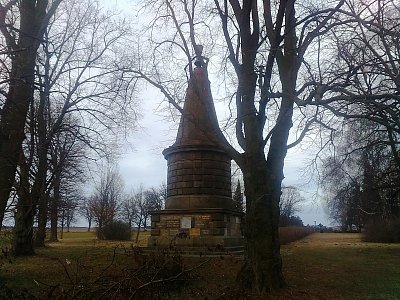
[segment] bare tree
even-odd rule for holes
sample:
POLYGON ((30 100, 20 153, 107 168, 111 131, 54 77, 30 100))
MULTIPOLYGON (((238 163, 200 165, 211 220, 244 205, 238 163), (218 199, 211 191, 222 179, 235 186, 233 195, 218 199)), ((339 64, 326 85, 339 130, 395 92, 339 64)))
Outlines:
POLYGON ((136 208, 136 213, 134 216, 133 220, 136 225, 137 229, 137 233, 136 235, 135 242, 138 243, 139 234, 142 228, 145 228, 150 214, 149 206, 147 200, 150 198, 146 198, 145 193, 143 189, 143 187, 139 187, 139 189, 133 193, 133 200, 135 204, 136 208))
POLYGON ((158 187, 152 187, 144 191, 144 196, 146 200, 148 210, 158 211, 164 208, 166 197, 166 187, 165 183, 163 183, 158 187))
MULTIPOLYGON (((67 197, 73 202, 72 208, 76 209, 76 203, 82 202, 81 196, 84 182, 84 176, 87 175, 86 166, 84 161, 87 148, 87 145, 77 138, 73 131, 63 131, 55 133, 50 149, 50 165, 49 172, 50 176, 48 182, 51 198, 48 209, 50 213, 50 241, 57 241, 57 232, 58 220, 60 213, 61 205, 67 197)), ((43 224, 47 223, 47 214, 43 214, 40 205, 39 210, 38 219, 43 218, 41 221, 43 224)), ((36 237, 36 243, 40 237, 39 244, 44 242, 44 235, 36 237)), ((38 231, 43 230, 38 225, 38 231)))
POLYGON ((98 227, 99 236, 102 236, 101 232, 103 227, 114 220, 117 216, 119 209, 124 197, 124 185, 123 180, 116 166, 108 164, 107 166, 102 168, 99 181, 96 185, 95 190, 89 201, 94 220, 98 227))
POLYGON ((16 208, 19 213, 15 217, 14 240, 14 251, 20 255, 28 255, 33 253, 33 243, 32 237, 33 220, 38 211, 38 229, 36 233, 35 242, 36 246, 44 246, 49 208, 50 205, 51 227, 51 240, 57 240, 57 231, 58 205, 61 203, 62 193, 70 189, 69 195, 74 195, 79 188, 79 184, 83 171, 81 167, 85 145, 76 136, 72 131, 57 131, 53 135, 49 145, 45 147, 45 153, 41 156, 35 156, 36 141, 32 143, 32 139, 36 140, 35 135, 31 135, 27 140, 29 146, 26 155, 21 154, 20 171, 18 178, 18 187, 19 195, 16 208), (43 171, 38 166, 45 166, 43 171), (36 187, 40 183, 40 188, 36 187))
MULTIPOLYGON (((116 137, 124 132, 119 130, 115 133, 114 128, 123 126, 129 128, 136 122, 135 114, 132 109, 134 101, 127 101, 134 86, 119 74, 117 69, 112 67, 114 59, 109 54, 118 50, 122 36, 128 34, 126 24, 116 20, 116 14, 102 12, 96 0, 77 1, 73 0, 65 0, 60 6, 54 17, 50 21, 45 34, 46 39, 42 46, 38 62, 38 76, 44 83, 40 85, 46 92, 47 98, 51 97, 54 107, 50 116, 50 127, 43 143, 40 144, 41 149, 48 149, 51 139, 61 131, 73 133, 77 140, 94 150, 101 155, 110 155, 109 150, 116 147, 109 147, 111 135, 113 144, 117 141, 116 137), (111 80, 113 84, 104 84, 111 80), (67 121, 75 118, 74 122, 67 121), (88 32, 91 38, 87 38, 88 32)), ((81 159, 86 159, 87 152, 81 154, 81 159)))
POLYGON ((145 190, 142 185, 136 189, 132 190, 122 205, 121 212, 123 217, 130 225, 135 224, 137 228, 137 232, 135 241, 138 242, 139 234, 141 229, 144 228, 145 229, 148 224, 149 219, 151 211, 160 210, 163 208, 166 194, 165 191, 165 184, 161 184, 159 188, 152 188, 145 190))
POLYGON ((68 125, 62 122, 70 113, 79 119, 73 125, 78 138, 90 145, 92 149, 103 155, 110 155, 109 144, 118 142, 117 138, 124 134, 126 129, 131 129, 136 125, 137 115, 133 94, 135 87, 135 82, 128 78, 116 66, 116 62, 124 58, 125 47, 124 40, 130 37, 130 29, 127 23, 119 17, 118 13, 105 12, 101 9, 97 0, 64 0, 59 9, 50 23, 46 32, 46 40, 43 44, 38 61, 40 76, 46 79, 53 106, 56 108, 52 117, 52 127, 49 134, 61 129, 68 130, 68 125))
POLYGON ((161 210, 164 207, 166 198, 166 186, 164 182, 158 187, 152 187, 146 190, 144 190, 142 186, 136 189, 131 191, 130 195, 127 196, 125 201, 121 204, 121 214, 123 219, 128 222, 128 223, 131 228, 134 223, 137 227, 136 242, 138 242, 139 233, 141 229, 146 227, 150 216, 151 211, 161 210))
POLYGON ((308 77, 308 88, 313 90, 308 97, 297 101, 301 105, 313 105, 318 106, 325 116, 324 123, 339 131, 342 122, 352 122, 352 120, 366 120, 379 124, 380 138, 374 139, 373 143, 387 146, 391 150, 394 161, 400 169, 399 151, 400 147, 400 125, 398 116, 400 112, 399 95, 400 85, 398 77, 400 70, 398 64, 400 46, 399 39, 399 7, 396 1, 388 0, 376 0, 367 2, 356 0, 347 0, 344 5, 341 16, 344 24, 332 33, 325 43, 329 43, 328 49, 324 52, 326 59, 320 66, 321 73, 319 77, 308 77))
POLYGON ((330 214, 330 218, 338 223, 343 230, 351 230, 355 226, 360 229, 364 226, 360 209, 361 205, 360 201, 361 191, 361 183, 359 178, 359 174, 353 171, 350 175, 347 168, 342 168, 342 165, 332 159, 328 159, 325 163, 324 183, 325 197, 330 214))
MULTIPOLYGON (((77 208, 79 205, 79 201, 72 195, 66 195, 63 199, 61 204, 60 205, 59 209, 61 212, 61 224, 66 226, 67 232, 71 231, 70 230, 71 224, 76 221, 76 214, 77 208)), ((62 231, 64 230, 64 226, 62 226, 62 231)))
POLYGON ((91 207, 90 198, 85 197, 82 202, 80 208, 80 214, 87 220, 88 224, 88 232, 92 231, 91 230, 92 223, 94 216, 91 207))
MULTIPOLYGON (((131 195, 128 195, 121 205, 121 215, 122 219, 126 221, 131 229, 133 224, 136 219, 138 214, 138 210, 135 197, 131 192, 131 195)), ((141 224, 141 219, 140 222, 141 224)))
POLYGON ((381 138, 386 135, 385 130, 379 130, 382 126, 374 122, 362 119, 354 120, 344 126, 342 134, 337 134, 335 139, 337 144, 336 151, 330 156, 324 159, 321 182, 327 196, 325 196, 332 219, 338 222, 345 231, 355 226, 360 230, 369 222, 378 218, 382 220, 399 217, 400 208, 398 178, 399 173, 390 148, 387 144, 381 143, 381 138))
MULTIPOLYGON (((28 153, 20 158, 21 169, 26 168, 21 174, 32 176, 34 179, 30 188, 31 180, 20 180, 25 186, 20 198, 20 218, 16 219, 16 233, 21 237, 15 240, 25 240, 24 244, 29 243, 31 230, 27 224, 33 223, 33 215, 38 211, 39 228, 35 243, 40 246, 44 245, 48 200, 49 188, 52 183, 46 181, 47 177, 55 179, 66 174, 62 169, 52 175, 48 163, 52 144, 59 134, 73 134, 76 143, 81 141, 100 155, 110 155, 110 149, 116 150, 115 144, 124 132, 121 128, 131 128, 136 122, 136 115, 133 109, 135 103, 131 99, 131 93, 134 87, 132 80, 126 80, 123 75, 114 65, 115 60, 122 58, 111 55, 120 50, 122 37, 129 35, 126 23, 117 21, 115 14, 103 13, 95 0, 78 1, 72 0, 64 0, 44 30, 44 39, 38 53, 36 66, 38 86, 38 90, 31 102, 31 111, 28 126, 32 136, 27 141, 28 153), (111 142, 114 147, 109 147, 111 142)), ((54 194, 52 211, 53 221, 52 239, 56 239, 56 207, 59 192, 54 194)), ((65 159, 72 159, 71 155, 64 154, 65 158, 60 157, 54 170, 66 167, 65 159)), ((81 159, 85 158, 86 153, 82 153, 81 159)), ((33 249, 25 253, 33 253, 33 249)), ((60 184, 54 184, 56 189, 60 184)))
POLYGON ((291 221, 300 210, 302 204, 305 200, 301 195, 297 188, 293 186, 282 186, 282 194, 279 205, 280 211, 280 226, 286 226, 291 225, 291 221))
POLYGON ((6 3, 7 4, 0 3, 0 29, 7 46, 7 50, 11 55, 11 67, 10 74, 8 78, 8 89, 5 101, 2 107, 0 122, 0 163, 1 167, 0 186, 0 224, 2 223, 4 215, 4 211, 7 204, 14 181, 17 166, 22 150, 22 143, 25 137, 25 123, 28 112, 29 106, 33 97, 35 76, 34 75, 37 51, 49 20, 62 0, 53 1, 49 5, 47 0, 36 0, 38 1, 25 0, 19 1, 13 0, 6 3), (10 16, 15 13, 18 13, 18 18, 10 16), (18 2, 18 12, 16 11, 15 6, 18 2))

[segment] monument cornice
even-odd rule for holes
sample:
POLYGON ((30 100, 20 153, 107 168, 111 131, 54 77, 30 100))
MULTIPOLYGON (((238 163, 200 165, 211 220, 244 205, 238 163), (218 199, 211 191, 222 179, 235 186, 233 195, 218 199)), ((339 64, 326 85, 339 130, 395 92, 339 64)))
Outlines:
POLYGON ((173 145, 165 149, 164 149, 162 153, 166 160, 172 154, 180 152, 201 151, 207 151, 221 153, 228 155, 227 152, 222 149, 217 147, 214 145, 194 144, 183 145, 182 144, 178 145, 173 145))

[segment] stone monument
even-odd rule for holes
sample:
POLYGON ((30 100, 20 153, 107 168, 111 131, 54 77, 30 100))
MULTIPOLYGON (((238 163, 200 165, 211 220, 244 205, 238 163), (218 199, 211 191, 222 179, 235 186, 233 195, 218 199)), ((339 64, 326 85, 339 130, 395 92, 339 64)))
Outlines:
POLYGON ((172 244, 179 247, 235 247, 244 245, 241 230, 242 212, 234 211, 231 188, 231 158, 217 143, 217 134, 218 122, 211 94, 210 85, 208 78, 207 69, 201 58, 200 63, 197 59, 187 88, 185 102, 175 143, 163 151, 168 166, 167 177, 167 197, 164 210, 151 212, 151 236, 148 242, 148 247, 166 247, 172 244))

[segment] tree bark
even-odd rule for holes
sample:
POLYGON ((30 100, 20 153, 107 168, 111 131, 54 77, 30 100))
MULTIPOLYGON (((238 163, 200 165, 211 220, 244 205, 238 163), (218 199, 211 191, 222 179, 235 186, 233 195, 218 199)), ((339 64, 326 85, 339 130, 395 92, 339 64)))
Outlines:
POLYGON ((26 200, 20 201, 17 205, 17 210, 15 218, 19 221, 14 225, 13 251, 15 256, 28 256, 34 254, 33 241, 33 226, 35 211, 34 213, 34 208, 29 202, 28 198, 23 198, 26 200), (25 204, 28 209, 23 209, 25 204))
POLYGON ((67 231, 69 234, 70 230, 70 226, 71 222, 70 216, 68 213, 66 223, 67 227, 67 231))
POLYGON ((240 79, 242 95, 243 119, 245 135, 245 152, 243 161, 236 161, 243 171, 246 200, 246 221, 245 236, 246 242, 245 261, 238 275, 238 280, 243 287, 262 293, 279 289, 286 286, 282 271, 282 259, 280 254, 279 231, 279 205, 282 187, 284 160, 287 153, 287 145, 289 133, 292 123, 293 109, 298 69, 296 46, 294 1, 287 1, 281 16, 285 18, 285 31, 283 49, 277 49, 274 55, 278 66, 282 88, 282 97, 278 116, 274 127, 271 132, 267 159, 265 155, 263 133, 264 123, 262 118, 258 118, 254 102, 257 77, 254 73, 254 62, 251 52, 246 55, 246 49, 255 49, 246 45, 244 39, 242 43, 243 58, 242 73, 240 79))
POLYGON ((65 210, 63 208, 62 212, 61 223, 61 231, 60 238, 63 239, 64 227, 65 214, 65 210))
POLYGON ((21 151, 21 146, 25 136, 24 130, 28 108, 33 97, 34 85, 34 73, 37 50, 40 44, 43 34, 43 25, 46 15, 47 1, 40 1, 22 0, 19 7, 20 11, 20 23, 18 44, 15 44, 13 50, 18 50, 13 54, 8 93, 3 107, 1 112, 0 125, 0 224, 2 224, 6 207, 15 178, 16 169, 21 151))
POLYGON ((137 244, 139 239, 140 230, 141 228, 142 220, 140 220, 138 224, 137 232, 135 240, 136 245, 137 244))
POLYGON ((92 231, 91 230, 91 219, 88 219, 88 232, 92 231))
POLYGON ((47 59, 45 67, 46 68, 44 80, 40 80, 43 89, 40 92, 40 99, 36 114, 37 124, 37 134, 38 140, 37 149, 38 167, 35 176, 35 181, 32 189, 33 193, 33 199, 34 203, 38 203, 38 230, 35 239, 35 245, 38 247, 45 247, 46 228, 48 217, 48 196, 46 193, 46 177, 48 170, 48 155, 51 139, 51 135, 48 135, 48 131, 46 121, 46 115, 51 113, 45 109, 49 106, 50 83, 49 83, 48 72, 49 68, 47 59))
POLYGON ((58 199, 55 198, 57 197, 52 197, 51 200, 50 219, 50 239, 48 239, 52 242, 54 242, 58 241, 58 199))
POLYGON ((17 190, 18 194, 18 201, 16 206, 15 219, 15 224, 13 232, 13 251, 15 256, 25 256, 34 254, 33 243, 33 226, 35 211, 36 207, 32 205, 32 200, 30 191, 29 176, 29 164, 26 160, 21 150, 19 166, 20 164, 20 175, 19 186, 17 190))
POLYGON ((38 215, 38 229, 35 236, 35 246, 38 247, 44 247, 45 245, 46 232, 46 228, 48 216, 47 211, 48 213, 48 199, 47 195, 43 195, 39 200, 38 215))
MULTIPOLYGON (((22 215, 27 216, 31 214, 34 215, 26 218, 16 218, 15 220, 16 226, 23 226, 27 225, 28 219, 32 219, 32 224, 28 225, 33 228, 33 218, 39 204, 38 211, 39 211, 38 218, 38 229, 35 238, 35 246, 39 247, 43 247, 45 244, 47 218, 48 206, 48 196, 45 192, 46 186, 46 175, 48 170, 47 155, 49 143, 46 140, 47 133, 44 115, 45 105, 47 98, 42 94, 37 111, 37 127, 38 143, 36 146, 37 150, 38 164, 35 176, 35 179, 29 194, 26 192, 24 197, 30 199, 29 206, 26 202, 26 199, 19 199, 18 202, 25 202, 25 204, 20 206, 19 210, 23 210, 22 215), (26 225, 17 224, 19 221, 26 225)), ((15 243, 15 252, 21 252, 16 248, 22 247, 31 241, 31 237, 24 234, 24 231, 14 231, 14 236, 14 238, 20 242, 15 243), (15 235, 20 233, 23 235, 16 237, 15 235), (29 240, 23 241, 24 238, 30 239, 29 240)), ((30 147, 35 147, 33 140, 30 147)), ((29 184, 28 180, 25 180, 26 184, 29 184)), ((24 189, 28 192, 28 187, 24 189)), ((31 134, 32 138, 35 134, 31 134)))
POLYGON ((245 235, 246 238, 245 261, 238 275, 239 283, 245 288, 262 293, 281 288, 285 285, 282 270, 282 260, 280 254, 280 249, 278 229, 279 217, 279 186, 269 174, 265 159, 261 158, 257 159, 253 159, 242 169, 244 177, 246 199, 247 203, 245 235))
MULTIPOLYGON (((51 209, 51 234, 50 241, 57 241, 58 215, 60 207, 61 199, 61 181, 62 173, 61 175, 62 169, 61 164, 62 164, 61 160, 58 156, 58 147, 57 145, 53 151, 51 158, 52 162, 51 163, 53 167, 53 176, 54 174, 53 183, 53 195, 51 209)), ((64 208, 63 207, 62 216, 62 233, 63 233, 64 222, 65 214, 64 208)), ((62 240, 62 234, 61 238, 62 240)))

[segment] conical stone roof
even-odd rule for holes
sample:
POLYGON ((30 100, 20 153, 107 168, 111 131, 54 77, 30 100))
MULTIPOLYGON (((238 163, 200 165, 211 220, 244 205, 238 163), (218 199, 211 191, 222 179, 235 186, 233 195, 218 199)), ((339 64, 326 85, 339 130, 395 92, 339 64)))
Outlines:
POLYGON ((178 131, 175 143, 168 149, 185 146, 210 146, 217 147, 217 138, 218 122, 212 98, 209 79, 206 68, 196 67, 190 79, 186 93, 185 101, 178 131))

